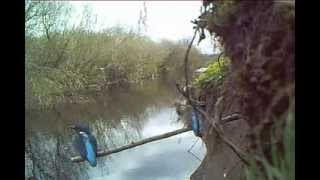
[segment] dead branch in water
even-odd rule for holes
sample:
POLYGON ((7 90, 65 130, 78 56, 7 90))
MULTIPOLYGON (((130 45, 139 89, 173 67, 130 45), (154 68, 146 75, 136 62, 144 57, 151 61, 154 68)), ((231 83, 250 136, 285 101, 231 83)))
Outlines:
MULTIPOLYGON (((106 156, 111 154, 120 152, 124 150, 125 150, 148 143, 159 140, 167 138, 172 136, 192 130, 191 128, 183 128, 175 131, 170 132, 160 135, 155 136, 133 143, 111 150, 102 150, 97 153, 97 157, 99 157, 106 156)), ((71 161, 74 162, 81 162, 85 160, 80 156, 74 156, 76 157, 71 157, 71 161)))

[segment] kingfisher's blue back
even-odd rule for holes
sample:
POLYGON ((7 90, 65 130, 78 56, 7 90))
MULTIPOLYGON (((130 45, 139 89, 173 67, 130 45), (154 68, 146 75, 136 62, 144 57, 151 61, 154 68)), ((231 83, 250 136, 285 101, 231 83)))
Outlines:
POLYGON ((85 132, 81 131, 79 132, 78 132, 76 137, 74 140, 74 145, 75 149, 79 152, 82 158, 88 161, 91 166, 95 167, 97 164, 97 159, 96 161, 97 153, 97 142, 95 138, 90 132, 85 132))
POLYGON ((84 146, 85 144, 86 154, 86 158, 90 164, 90 165, 95 167, 97 165, 96 156, 97 155, 96 152, 97 151, 96 146, 96 142, 95 138, 91 135, 89 134, 83 135, 84 138, 82 138, 83 140, 84 146))
POLYGON ((191 118, 191 123, 192 129, 195 135, 197 136, 201 136, 202 125, 201 118, 197 111, 193 109, 192 111, 191 118))
POLYGON ((88 161, 91 166, 95 167, 97 164, 97 159, 96 161, 97 153, 97 143, 96 139, 92 134, 88 125, 89 124, 79 123, 76 124, 69 127, 76 131, 77 135, 74 138, 73 142, 74 148, 78 151, 82 158, 88 161))
POLYGON ((199 133, 199 122, 195 111, 192 111, 191 119, 192 121, 192 129, 194 132, 197 137, 199 133))

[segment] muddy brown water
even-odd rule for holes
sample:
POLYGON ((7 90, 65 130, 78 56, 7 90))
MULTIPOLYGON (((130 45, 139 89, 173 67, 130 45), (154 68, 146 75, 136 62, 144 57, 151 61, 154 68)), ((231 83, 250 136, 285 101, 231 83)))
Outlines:
POLYGON ((194 136, 191 131, 165 139, 157 141, 107 156, 98 158, 98 165, 94 168, 90 167, 86 162, 82 163, 72 163, 69 159, 71 156, 78 155, 74 150, 71 143, 73 135, 67 127, 74 122, 81 121, 89 123, 90 127, 97 138, 99 149, 112 149, 132 142, 178 129, 183 127, 182 123, 176 122, 177 118, 173 103, 177 98, 176 90, 170 86, 163 83, 155 82, 150 82, 137 86, 133 86, 128 89, 116 89, 110 92, 92 95, 90 102, 79 104, 61 104, 52 109, 44 110, 26 110, 26 147, 31 144, 31 153, 26 152, 26 177, 30 177, 33 172, 38 179, 90 179, 98 180, 102 179, 123 180, 178 180, 189 179, 190 175, 195 171, 200 164, 206 152, 205 147, 201 140, 194 136), (194 155, 188 152, 189 148, 196 142, 191 151, 194 155))

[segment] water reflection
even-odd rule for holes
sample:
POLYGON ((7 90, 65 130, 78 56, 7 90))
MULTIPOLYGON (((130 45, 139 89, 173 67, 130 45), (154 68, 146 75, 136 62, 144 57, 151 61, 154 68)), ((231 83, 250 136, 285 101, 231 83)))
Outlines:
MULTIPOLYGON (((120 90, 92 96, 94 100, 89 103, 83 104, 61 104, 53 109, 42 111, 28 111, 26 117, 27 131, 26 149, 30 149, 30 152, 26 151, 27 160, 32 159, 34 163, 27 163, 26 167, 29 173, 34 173, 41 179, 56 179, 58 175, 62 179, 101 179, 128 180, 159 179, 163 180, 168 179, 187 179, 200 163, 197 159, 187 152, 191 145, 195 142, 196 138, 191 132, 184 133, 170 138, 154 142, 105 157, 98 158, 98 165, 95 169, 84 163, 73 163, 69 161, 70 156, 76 155, 71 145, 71 141, 72 133, 66 128, 69 124, 79 120, 86 120, 90 125, 97 138, 99 149, 112 149, 127 144, 127 143, 178 129, 183 125, 176 122, 176 118, 175 110, 172 106, 173 102, 176 97, 175 91, 162 84, 156 83, 150 83, 143 86, 132 87, 130 90, 120 90)), ((205 149, 200 140, 193 150, 200 158, 204 157, 205 149)))

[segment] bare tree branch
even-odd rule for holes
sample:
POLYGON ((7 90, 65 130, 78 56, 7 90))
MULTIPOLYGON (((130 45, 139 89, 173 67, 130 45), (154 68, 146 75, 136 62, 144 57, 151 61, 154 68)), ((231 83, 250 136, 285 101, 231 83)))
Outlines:
POLYGON ((184 65, 185 69, 184 67, 185 73, 185 80, 186 94, 188 98, 187 99, 189 102, 190 100, 189 85, 188 69, 189 65, 188 67, 188 59, 190 51, 192 47, 193 42, 195 38, 199 28, 196 28, 194 32, 194 34, 191 40, 191 41, 188 46, 184 59, 184 63, 185 67, 184 65))
MULTIPOLYGON (((180 129, 170 132, 160 135, 151 137, 140 141, 123 146, 122 147, 111 150, 102 150, 97 153, 97 155, 98 157, 110 155, 111 154, 120 152, 124 150, 132 148, 148 143, 166 138, 182 133, 189 131, 191 131, 191 128, 184 128, 180 129)), ((73 162, 81 162, 85 160, 80 157, 81 156, 74 156, 76 157, 72 157, 71 160, 73 162)))
MULTIPOLYGON (((239 158, 244 164, 248 165, 250 163, 247 159, 248 156, 238 147, 234 144, 227 138, 226 137, 222 129, 219 124, 221 116, 221 112, 216 113, 215 117, 213 118, 206 112, 197 106, 192 99, 190 95, 189 88, 189 84, 188 67, 189 67, 188 63, 188 59, 189 53, 191 48, 197 32, 198 32, 199 27, 198 26, 195 30, 193 37, 191 41, 188 46, 185 56, 184 60, 185 70, 185 80, 186 92, 181 94, 187 98, 187 102, 197 111, 201 113, 206 120, 210 123, 211 127, 223 141, 239 158)), ((217 104, 216 102, 215 108, 219 109, 218 108, 220 102, 219 100, 217 104)), ((179 87, 178 91, 183 92, 179 87)), ((222 52, 220 55, 221 56, 222 52)))

